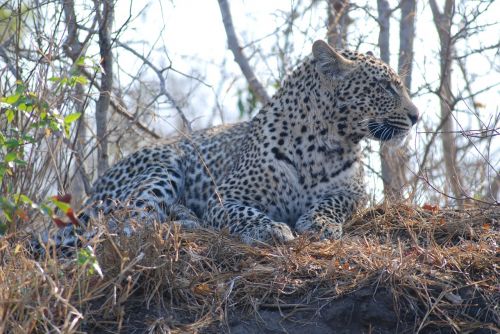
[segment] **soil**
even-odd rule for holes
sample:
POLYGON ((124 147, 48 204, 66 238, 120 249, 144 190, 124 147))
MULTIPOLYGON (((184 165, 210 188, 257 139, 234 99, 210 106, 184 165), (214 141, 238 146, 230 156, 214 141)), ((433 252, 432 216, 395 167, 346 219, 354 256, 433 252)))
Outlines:
MULTIPOLYGON (((377 334, 415 333, 418 327, 419 322, 414 313, 409 310, 401 310, 397 312, 393 296, 387 289, 373 286, 367 286, 336 299, 322 302, 318 301, 306 305, 302 302, 295 304, 291 300, 280 306, 266 305, 249 315, 238 310, 229 311, 228 321, 200 328, 190 325, 180 325, 180 323, 189 324, 192 320, 188 314, 183 314, 181 310, 175 314, 166 314, 154 308, 139 307, 133 303, 128 303, 126 320, 122 329, 118 331, 114 328, 107 328, 106 332, 135 333, 168 333, 172 328, 174 333, 196 333, 211 334, 220 333, 243 334, 279 334, 283 333, 292 334, 360 334, 364 333, 377 334), (152 326, 153 322, 161 325, 152 326)), ((457 333, 449 327, 428 326, 419 330, 421 334, 448 334, 457 333)), ((488 328, 479 328, 467 333, 474 334, 489 334, 500 333, 498 329, 492 327, 488 328)), ((85 328, 90 333, 103 333, 103 328, 85 328)))
MULTIPOLYGON (((342 297, 324 304, 316 303, 309 306, 307 310, 287 309, 261 309, 251 317, 240 317, 236 315, 231 316, 227 327, 216 332, 225 332, 235 334, 276 334, 280 333, 297 334, 328 334, 332 333, 339 334, 358 334, 365 333, 378 334, 415 333, 418 328, 418 322, 415 313, 410 310, 401 309, 398 314, 393 296, 387 289, 370 286, 360 289, 342 297)), ((418 332, 422 334, 433 333, 445 334, 457 333, 450 327, 429 326, 422 329, 418 332)), ((487 334, 500 333, 500 329, 495 329, 493 324, 490 328, 479 328, 467 333, 472 334, 487 334)))
POLYGON ((375 292, 370 286, 356 291, 341 298, 332 301, 325 305, 317 303, 302 311, 291 309, 262 309, 250 319, 238 319, 234 317, 229 323, 228 332, 235 334, 249 334, 254 333, 267 334, 288 333, 293 334, 306 333, 310 334, 335 333, 341 334, 360 333, 376 333, 385 334, 403 332, 408 332, 407 328, 399 321, 394 308, 392 295, 385 290, 380 289, 375 292))

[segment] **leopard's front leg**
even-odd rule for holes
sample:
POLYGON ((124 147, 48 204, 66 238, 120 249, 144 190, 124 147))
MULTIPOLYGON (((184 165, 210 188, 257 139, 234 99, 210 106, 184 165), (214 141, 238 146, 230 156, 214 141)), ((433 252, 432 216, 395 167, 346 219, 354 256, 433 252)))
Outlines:
POLYGON ((343 223, 351 217, 354 211, 363 201, 363 197, 360 193, 340 190, 325 197, 321 200, 310 207, 309 210, 298 219, 295 226, 296 231, 300 234, 305 233, 310 233, 318 237, 322 240, 327 239, 337 239, 341 238, 343 231, 343 223))
POLYGON ((237 200, 227 200, 223 201, 215 195, 209 202, 207 211, 204 218, 211 226, 220 229, 227 228, 231 234, 240 236, 243 242, 250 244, 257 242, 286 242, 294 239, 295 237, 289 226, 283 222, 274 221, 256 207, 249 206, 237 200))

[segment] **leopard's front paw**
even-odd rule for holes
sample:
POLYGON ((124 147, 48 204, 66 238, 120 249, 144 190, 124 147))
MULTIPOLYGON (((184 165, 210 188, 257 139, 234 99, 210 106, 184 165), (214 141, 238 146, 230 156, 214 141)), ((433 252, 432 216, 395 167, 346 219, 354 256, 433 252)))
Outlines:
POLYGON ((245 230, 240 233, 243 242, 249 244, 253 244, 261 242, 267 243, 270 242, 277 242, 282 243, 290 241, 296 238, 290 227, 286 224, 281 222, 267 221, 267 222, 254 226, 250 227, 246 227, 245 230))
POLYGON ((287 242, 295 239, 295 236, 290 227, 286 223, 278 222, 273 222, 270 227, 270 232, 271 235, 269 239, 280 242, 287 242))
POLYGON ((322 228, 321 232, 319 236, 320 240, 326 240, 324 239, 332 240, 336 240, 341 238, 343 233, 342 225, 341 224, 331 223, 326 223, 322 228))
POLYGON ((328 219, 322 219, 317 217, 314 219, 310 219, 302 218, 297 221, 295 228, 299 234, 309 234, 314 237, 320 240, 324 240, 326 239, 331 240, 340 239, 342 235, 343 231, 341 224, 335 223, 328 219))

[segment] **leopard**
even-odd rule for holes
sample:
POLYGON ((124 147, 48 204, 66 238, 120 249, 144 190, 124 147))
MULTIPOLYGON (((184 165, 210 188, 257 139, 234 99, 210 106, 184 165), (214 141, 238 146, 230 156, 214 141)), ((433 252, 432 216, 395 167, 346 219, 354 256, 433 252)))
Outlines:
MULTIPOLYGON (((366 201, 362 155, 362 140, 369 139, 383 142, 402 141, 419 119, 419 112, 401 78, 390 66, 369 52, 365 54, 357 51, 335 49, 323 40, 316 40, 312 46, 312 54, 306 57, 286 77, 271 99, 248 121, 196 131, 176 138, 165 144, 143 148, 124 158, 109 169, 97 180, 80 219, 86 222, 100 214, 106 216, 124 208, 135 213, 132 218, 142 221, 176 222, 187 228, 206 227, 227 231, 247 244, 264 243, 286 243, 303 234, 321 240, 333 240, 342 238, 344 224, 366 201)), ((70 232, 68 228, 61 234, 59 243, 71 243, 70 232)))

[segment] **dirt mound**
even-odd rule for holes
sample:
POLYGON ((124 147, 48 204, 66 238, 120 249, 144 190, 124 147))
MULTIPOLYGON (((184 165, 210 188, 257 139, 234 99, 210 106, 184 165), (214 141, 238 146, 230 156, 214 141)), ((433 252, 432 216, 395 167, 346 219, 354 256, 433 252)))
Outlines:
POLYGON ((345 238, 337 241, 314 242, 304 236, 284 246, 247 246, 225 234, 207 230, 183 231, 176 225, 138 227, 133 238, 111 235, 102 229, 90 244, 90 250, 82 249, 76 258, 62 261, 51 256, 35 262, 19 245, 17 235, 2 240, 0 283, 2 306, 0 329, 9 332, 39 332, 64 331, 68 333, 87 332, 153 333, 220 332, 243 333, 396 333, 459 333, 494 333, 500 324, 500 286, 498 244, 500 240, 500 209, 441 210, 432 207, 420 208, 398 205, 369 209, 359 214, 347 225, 345 238))

